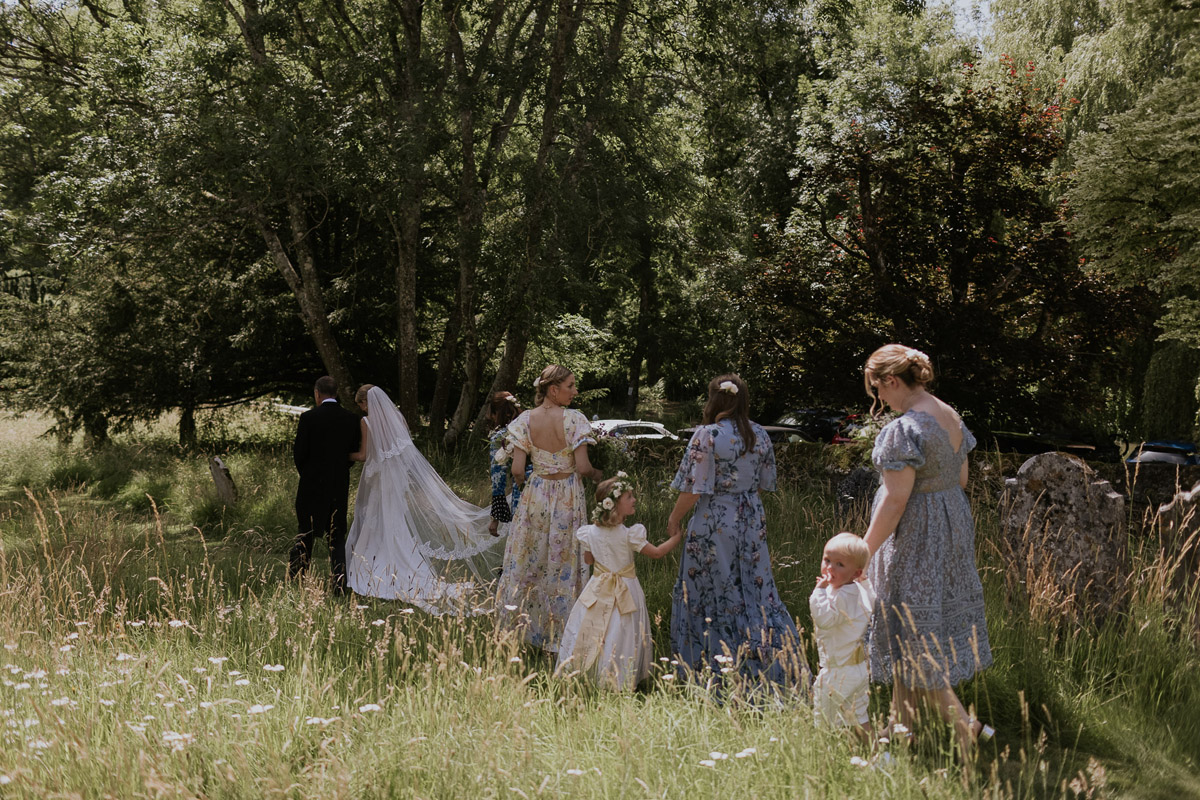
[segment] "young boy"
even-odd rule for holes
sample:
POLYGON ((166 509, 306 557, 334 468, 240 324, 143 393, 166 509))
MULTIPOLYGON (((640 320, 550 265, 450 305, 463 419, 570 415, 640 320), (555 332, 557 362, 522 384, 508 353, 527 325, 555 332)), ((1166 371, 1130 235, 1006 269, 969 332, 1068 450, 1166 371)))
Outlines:
POLYGON ((843 531, 830 539, 824 547, 821 572, 809 601, 819 653, 820 669, 814 685, 814 718, 817 725, 838 728, 851 728, 869 745, 871 736, 868 708, 868 666, 863 640, 875 600, 875 595, 863 572, 870 554, 867 545, 861 537, 843 531))

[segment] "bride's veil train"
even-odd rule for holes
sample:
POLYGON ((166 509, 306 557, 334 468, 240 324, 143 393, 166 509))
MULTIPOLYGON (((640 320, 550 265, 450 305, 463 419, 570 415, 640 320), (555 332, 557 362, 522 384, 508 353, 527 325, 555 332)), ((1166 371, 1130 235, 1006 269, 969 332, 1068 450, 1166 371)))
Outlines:
POLYGON ((502 561, 505 539, 489 536, 490 511, 463 500, 450 489, 415 446, 404 418, 384 391, 375 386, 368 391, 369 449, 360 480, 354 516, 347 540, 348 584, 358 594, 405 601, 434 614, 453 613, 476 614, 490 610, 490 592, 483 591, 494 579, 502 561))

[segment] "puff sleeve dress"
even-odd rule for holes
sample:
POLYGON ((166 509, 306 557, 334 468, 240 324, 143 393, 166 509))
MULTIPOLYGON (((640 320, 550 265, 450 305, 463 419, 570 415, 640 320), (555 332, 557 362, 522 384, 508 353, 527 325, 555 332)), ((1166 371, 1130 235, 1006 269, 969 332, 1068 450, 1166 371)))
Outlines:
POLYGON ((959 483, 961 465, 977 441, 959 420, 964 440, 956 451, 947 432, 928 412, 910 411, 885 425, 877 437, 871 457, 880 473, 912 467, 916 474, 914 487, 898 525, 871 560, 868 574, 877 596, 869 632, 869 659, 872 681, 891 684, 894 671, 908 687, 942 690, 957 684, 993 663, 984 613, 984 598, 975 558, 975 528, 968 500, 959 483))

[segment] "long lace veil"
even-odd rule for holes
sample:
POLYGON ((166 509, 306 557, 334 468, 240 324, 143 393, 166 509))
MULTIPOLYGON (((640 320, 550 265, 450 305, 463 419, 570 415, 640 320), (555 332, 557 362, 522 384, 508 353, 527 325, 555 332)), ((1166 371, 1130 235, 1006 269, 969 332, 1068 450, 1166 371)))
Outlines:
POLYGON ((491 536, 488 532, 491 512, 462 499, 447 485, 415 446, 404 417, 382 389, 373 386, 368 393, 369 456, 364 466, 363 479, 380 472, 379 491, 401 493, 394 508, 403 509, 417 548, 439 579, 460 582, 472 576, 484 585, 495 579, 503 558, 504 538, 491 536))

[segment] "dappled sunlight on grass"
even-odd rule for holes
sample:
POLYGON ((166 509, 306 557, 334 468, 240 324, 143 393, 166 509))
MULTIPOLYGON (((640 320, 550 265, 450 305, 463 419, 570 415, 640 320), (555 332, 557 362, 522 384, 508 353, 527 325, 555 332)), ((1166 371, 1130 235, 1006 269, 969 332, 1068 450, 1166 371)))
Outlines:
MULTIPOLYGON (((491 617, 432 617, 396 602, 328 596, 323 548, 308 580, 286 582, 284 563, 294 524, 290 502, 295 483, 287 442, 267 438, 222 452, 240 489, 236 508, 217 502, 203 453, 120 438, 100 455, 66 449, 26 428, 9 437, 0 516, 0 796, 178 796, 447 797, 619 796, 872 797, 1184 796, 1198 792, 1200 661, 1180 604, 1198 605, 1194 580, 1184 596, 1150 548, 1133 553, 1140 575, 1128 614, 1092 628, 1036 592, 1038 581, 1013 580, 997 543, 999 527, 985 492, 974 496, 995 666, 959 689, 961 696, 1000 729, 965 789, 945 731, 932 725, 882 768, 843 736, 816 730, 800 694, 767 697, 728 675, 720 695, 677 678, 669 653, 670 598, 678 556, 637 562, 655 636, 655 675, 636 694, 609 695, 575 679, 552 679, 553 659, 494 629, 491 617)), ((775 579, 801 630, 811 629, 806 603, 824 540, 838 530, 863 530, 866 508, 840 515, 814 467, 765 497, 775 579)), ((661 457, 624 464, 640 488, 639 520, 659 542, 673 501, 661 457)), ((487 456, 484 446, 430 456, 450 485, 480 501, 486 492, 487 456)), ((872 698, 873 713, 884 713, 886 692, 872 698)))

